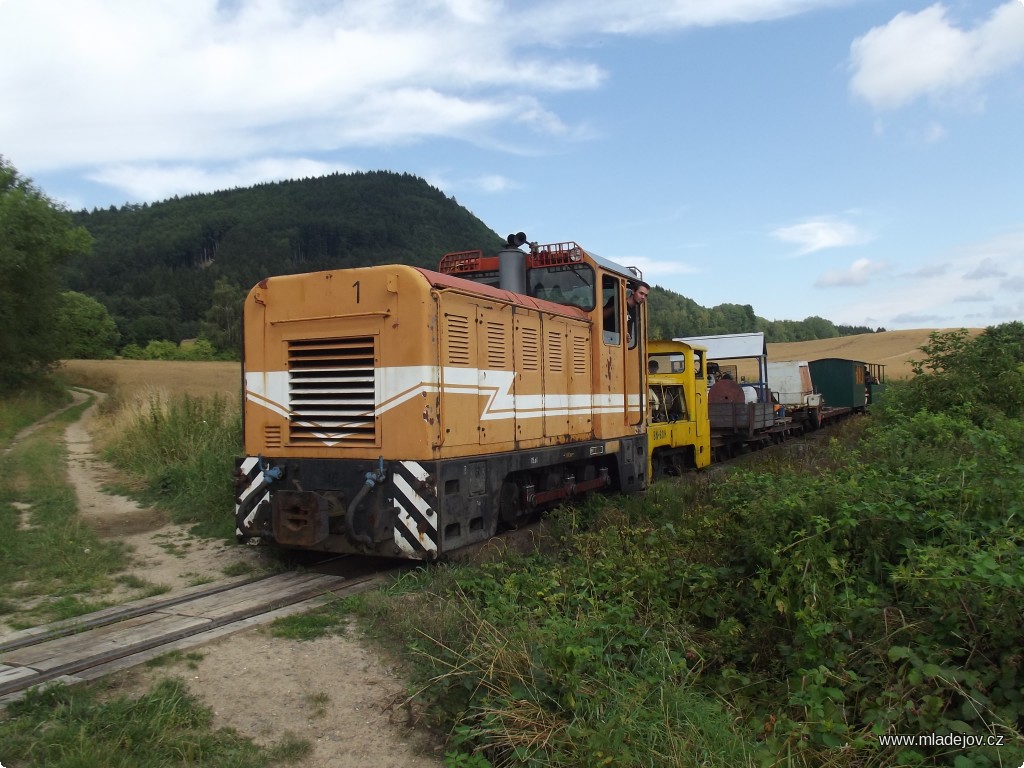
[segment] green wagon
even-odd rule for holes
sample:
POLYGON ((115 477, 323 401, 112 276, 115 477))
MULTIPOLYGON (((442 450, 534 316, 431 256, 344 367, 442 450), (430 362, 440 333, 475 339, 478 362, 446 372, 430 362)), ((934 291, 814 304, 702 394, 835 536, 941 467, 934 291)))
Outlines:
POLYGON ((815 393, 822 394, 826 408, 847 408, 855 410, 862 410, 876 400, 884 390, 883 377, 884 366, 866 363, 862 361, 838 358, 827 358, 808 362, 815 393))

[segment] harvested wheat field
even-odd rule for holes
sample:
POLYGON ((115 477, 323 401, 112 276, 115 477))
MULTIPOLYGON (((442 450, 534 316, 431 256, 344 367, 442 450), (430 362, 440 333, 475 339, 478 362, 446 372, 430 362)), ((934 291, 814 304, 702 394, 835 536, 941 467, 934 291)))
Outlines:
MULTIPOLYGON (((837 338, 787 343, 771 343, 767 345, 769 361, 802 360, 807 361, 833 357, 849 359, 884 365, 887 379, 909 378, 912 374, 910 359, 920 360, 926 356, 919 348, 928 342, 929 336, 935 329, 915 329, 849 336, 837 338)), ((967 329, 972 337, 979 334, 983 329, 967 329)))
POLYGON ((70 360, 63 363, 60 371, 75 385, 105 392, 127 400, 142 392, 151 391, 162 391, 169 394, 184 393, 196 396, 222 395, 231 398, 241 398, 241 364, 236 362, 199 362, 144 360, 70 360))

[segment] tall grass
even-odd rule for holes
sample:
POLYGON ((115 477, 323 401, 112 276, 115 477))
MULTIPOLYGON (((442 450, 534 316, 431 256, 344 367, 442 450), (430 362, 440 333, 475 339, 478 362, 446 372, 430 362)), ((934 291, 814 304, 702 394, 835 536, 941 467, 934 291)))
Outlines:
POLYGON ((167 394, 157 390, 151 390, 122 405, 110 417, 104 431, 107 436, 105 455, 108 460, 141 480, 143 500, 169 510, 175 522, 196 524, 194 530, 199 535, 228 538, 234 534, 234 522, 230 512, 233 508, 234 492, 232 483, 233 461, 241 446, 241 413, 238 405, 221 396, 195 397, 185 394, 167 394))

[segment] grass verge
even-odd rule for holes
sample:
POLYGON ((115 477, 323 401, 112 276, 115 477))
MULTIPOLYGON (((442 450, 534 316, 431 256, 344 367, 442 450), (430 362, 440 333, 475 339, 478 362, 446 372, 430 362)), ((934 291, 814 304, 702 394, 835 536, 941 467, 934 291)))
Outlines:
POLYGON ((0 475, 0 524, 7 533, 0 539, 0 604, 7 608, 5 619, 12 627, 21 628, 81 614, 105 606, 101 596, 113 586, 113 576, 127 566, 128 554, 122 543, 100 539, 78 516, 76 496, 66 479, 66 452, 60 437, 67 424, 78 418, 90 402, 85 402, 62 412, 16 445, 6 454, 5 472, 0 475), (23 608, 14 612, 15 605, 23 608))
POLYGON ((71 688, 60 686, 29 694, 26 698, 9 706, 6 716, 0 722, 0 756, 16 765, 44 765, 50 768, 167 768, 171 766, 208 766, 212 768, 259 768, 294 763, 308 755, 312 748, 309 742, 288 736, 269 748, 262 748, 231 729, 212 729, 212 712, 191 696, 181 680, 166 679, 156 683, 149 692, 136 699, 121 697, 103 702, 98 694, 102 687, 78 686, 71 688))
MULTIPOLYGON (((11 396, 0 402, 0 445, 8 445, 4 473, 0 474, 0 525, 5 533, 0 539, 0 614, 9 627, 24 628, 105 608, 104 596, 115 584, 150 596, 166 589, 123 573, 129 555, 122 544, 99 538, 79 517, 74 489, 67 484, 63 429, 91 405, 91 400, 62 411, 12 446, 10 437, 67 404, 68 397, 57 384, 40 392, 11 396)), ((180 680, 163 680, 139 698, 108 698, 104 684, 53 687, 30 693, 0 712, 0 758, 8 765, 42 765, 59 768, 160 768, 195 765, 222 768, 253 768, 294 763, 311 753, 311 743, 288 735, 267 749, 228 729, 213 729, 210 711, 189 694, 180 680)), ((179 663, 193 668, 200 655, 178 653, 155 660, 153 665, 179 663)))
POLYGON ((57 382, 50 379, 40 380, 37 386, 32 389, 9 394, 0 399, 0 447, 7 447, 19 431, 71 402, 71 395, 57 382))

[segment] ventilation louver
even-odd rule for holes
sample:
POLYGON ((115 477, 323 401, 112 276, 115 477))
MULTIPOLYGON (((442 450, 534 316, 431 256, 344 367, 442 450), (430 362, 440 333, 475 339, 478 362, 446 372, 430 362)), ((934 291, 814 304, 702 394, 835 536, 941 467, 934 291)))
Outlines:
POLYGON ((375 411, 375 348, 373 336, 333 339, 295 340, 289 341, 288 354, 289 389, 291 410, 289 439, 291 444, 318 443, 368 445, 377 442, 375 411))

